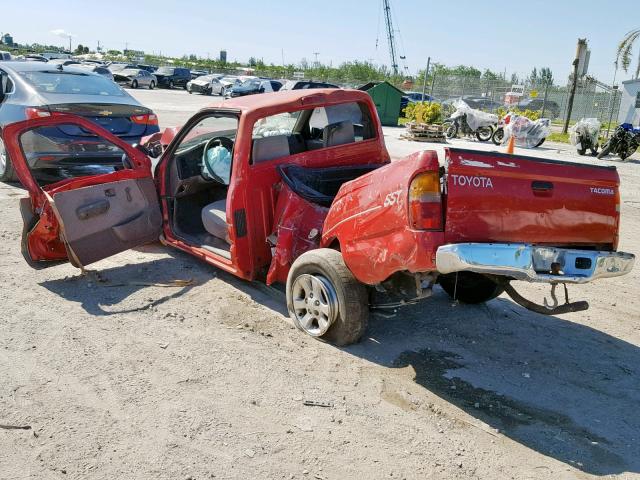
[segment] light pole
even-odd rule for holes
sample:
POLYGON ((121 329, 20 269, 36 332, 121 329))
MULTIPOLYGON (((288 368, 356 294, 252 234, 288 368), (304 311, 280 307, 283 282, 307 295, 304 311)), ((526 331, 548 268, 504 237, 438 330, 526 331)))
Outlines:
POLYGON ((615 102, 617 94, 617 87, 615 83, 618 67, 618 62, 617 59, 615 63, 614 61, 615 67, 614 74, 612 84, 612 97, 610 94, 610 113, 606 136, 607 140, 609 138, 610 130, 611 123, 613 114, 613 110, 615 106, 615 102))
POLYGON ((425 71, 424 75, 423 84, 422 94, 421 101, 423 102, 425 101, 426 89, 427 78, 430 66, 430 57, 428 57, 427 65, 425 71))

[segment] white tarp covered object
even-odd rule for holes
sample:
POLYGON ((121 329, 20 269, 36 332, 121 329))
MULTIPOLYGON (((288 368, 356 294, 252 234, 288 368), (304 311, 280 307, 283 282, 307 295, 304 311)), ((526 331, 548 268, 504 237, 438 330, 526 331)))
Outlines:
POLYGON ((474 131, 481 127, 495 125, 498 123, 499 119, 497 115, 471 108, 467 103, 462 100, 458 100, 452 104, 457 109, 451 117, 452 118, 457 118, 465 114, 467 123, 471 129, 474 131))
POLYGON ((579 141, 579 137, 584 137, 591 138, 592 145, 598 144, 598 138, 601 126, 601 122, 596 118, 583 118, 574 125, 574 126, 570 128, 570 141, 573 146, 577 145, 579 141))
POLYGON ((504 126, 504 131, 503 144, 507 143, 512 135, 514 136, 516 145, 522 147, 533 148, 539 145, 551 132, 550 124, 550 120, 546 118, 542 118, 535 121, 530 120, 526 117, 511 113, 509 123, 504 126))

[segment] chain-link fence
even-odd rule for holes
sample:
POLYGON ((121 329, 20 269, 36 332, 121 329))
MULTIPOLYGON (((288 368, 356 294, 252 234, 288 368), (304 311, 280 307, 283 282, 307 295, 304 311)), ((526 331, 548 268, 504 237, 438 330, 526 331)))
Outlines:
MULTIPOLYGON (((425 90, 435 101, 450 106, 457 99, 462 98, 473 108, 478 108, 486 111, 495 112, 499 109, 507 110, 514 107, 537 111, 557 123, 562 123, 566 118, 571 85, 560 86, 547 84, 541 81, 537 82, 527 81, 519 88, 508 81, 501 79, 451 75, 428 77, 425 90)), ((621 94, 604 83, 590 77, 586 77, 579 80, 575 93, 570 122, 574 122, 582 118, 598 118, 604 125, 611 121, 616 122, 620 105, 621 94)), ((332 77, 312 78, 307 79, 326 82, 349 88, 356 88, 368 82, 361 79, 330 78, 332 77)), ((414 82, 407 81, 396 86, 404 91, 423 92, 424 83, 419 79, 414 82)), ((231 74, 235 75, 248 73, 234 69, 224 70, 218 69, 211 73, 231 74)), ((282 80, 295 79, 291 73, 283 69, 276 77, 282 80)), ((274 77, 274 71, 264 72, 256 70, 248 74, 257 76, 274 77)))

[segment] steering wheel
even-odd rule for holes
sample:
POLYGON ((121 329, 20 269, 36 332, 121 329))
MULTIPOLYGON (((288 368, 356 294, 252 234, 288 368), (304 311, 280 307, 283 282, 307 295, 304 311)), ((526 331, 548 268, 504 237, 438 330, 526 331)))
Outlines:
POLYGON ((222 184, 226 184, 224 180, 219 177, 213 170, 207 161, 207 152, 212 148, 220 146, 228 150, 231 155, 234 145, 233 140, 227 137, 220 136, 214 137, 207 141, 204 147, 202 157, 202 162, 207 172, 211 178, 208 178, 202 175, 207 181, 212 179, 222 184))

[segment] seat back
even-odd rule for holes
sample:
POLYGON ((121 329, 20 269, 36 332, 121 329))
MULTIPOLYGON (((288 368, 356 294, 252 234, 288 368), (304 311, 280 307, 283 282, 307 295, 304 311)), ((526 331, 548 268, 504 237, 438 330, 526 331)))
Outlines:
POLYGON ((324 129, 323 134, 323 146, 328 147, 352 143, 355 141, 354 125, 349 121, 342 121, 327 125, 324 129))
POLYGON ((290 155, 289 140, 288 135, 277 135, 275 136, 270 136, 253 140, 252 153, 252 161, 254 164, 290 155))

